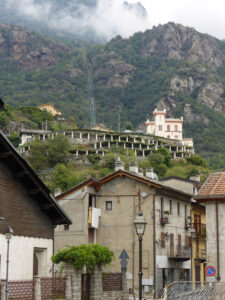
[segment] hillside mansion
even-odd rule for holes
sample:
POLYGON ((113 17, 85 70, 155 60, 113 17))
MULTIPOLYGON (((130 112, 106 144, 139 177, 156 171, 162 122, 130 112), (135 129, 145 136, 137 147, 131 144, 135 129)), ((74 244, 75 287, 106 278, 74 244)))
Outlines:
POLYGON ((156 108, 153 113, 154 121, 150 121, 149 119, 145 122, 146 128, 146 133, 148 134, 166 138, 171 139, 179 140, 181 141, 183 145, 192 146, 193 146, 193 140, 189 138, 183 139, 183 116, 179 119, 171 118, 166 118, 166 112, 165 108, 163 111, 158 111, 156 108))

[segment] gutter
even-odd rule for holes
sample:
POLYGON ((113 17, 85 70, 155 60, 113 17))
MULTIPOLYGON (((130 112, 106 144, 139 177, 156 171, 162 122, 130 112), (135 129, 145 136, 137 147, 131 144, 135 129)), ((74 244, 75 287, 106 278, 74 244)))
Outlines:
POLYGON ((217 250, 217 280, 219 281, 221 280, 220 273, 220 258, 219 243, 219 223, 218 208, 218 200, 216 203, 216 234, 217 250))

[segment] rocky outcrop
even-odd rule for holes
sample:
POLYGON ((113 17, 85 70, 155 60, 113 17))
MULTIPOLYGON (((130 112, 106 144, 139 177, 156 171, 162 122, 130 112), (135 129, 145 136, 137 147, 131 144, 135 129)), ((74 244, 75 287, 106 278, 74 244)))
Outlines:
POLYGON ((180 91, 187 94, 191 94, 193 92, 197 89, 196 97, 196 101, 200 102, 200 103, 209 108, 221 113, 225 115, 225 100, 223 96, 224 91, 222 83, 218 80, 216 81, 210 81, 205 78, 183 77, 176 75, 171 80, 170 84, 171 90, 176 91, 180 91))
POLYGON ((117 88, 121 88, 125 86, 129 83, 129 80, 133 74, 135 70, 135 67, 131 65, 120 59, 118 59, 115 52, 111 51, 112 52, 105 52, 101 54, 101 61, 105 63, 98 63, 98 57, 96 57, 93 61, 95 71, 94 73, 94 77, 97 82, 98 80, 98 83, 103 84, 108 88, 113 87, 117 88))
POLYGON ((5 24, 0 24, 0 55, 9 59, 13 61, 20 67, 26 70, 38 70, 44 68, 49 67, 55 64, 59 61, 58 53, 66 52, 70 50, 68 47, 50 39, 46 39, 31 31, 23 29, 19 27, 11 25, 5 24))
POLYGON ((225 100, 222 96, 224 92, 224 90, 221 83, 219 82, 206 82, 202 87, 199 92, 197 97, 197 101, 198 101, 204 105, 214 110, 222 113, 225 115, 225 100))
POLYGON ((209 66, 213 68, 223 67, 225 64, 225 56, 223 52, 219 49, 218 44, 218 40, 215 38, 206 34, 201 34, 192 28, 182 26, 182 25, 171 23, 167 23, 169 24, 159 26, 154 28, 150 31, 148 31, 143 35, 141 49, 141 53, 143 56, 156 55, 167 59, 184 60, 189 61, 195 63, 200 62, 209 66))

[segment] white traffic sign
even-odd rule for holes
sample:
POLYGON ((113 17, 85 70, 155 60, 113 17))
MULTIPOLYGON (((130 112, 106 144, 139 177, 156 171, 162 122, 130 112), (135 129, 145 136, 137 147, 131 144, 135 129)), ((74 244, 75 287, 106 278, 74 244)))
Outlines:
POLYGON ((206 281, 211 282, 212 282, 216 281, 215 277, 206 277, 206 281))

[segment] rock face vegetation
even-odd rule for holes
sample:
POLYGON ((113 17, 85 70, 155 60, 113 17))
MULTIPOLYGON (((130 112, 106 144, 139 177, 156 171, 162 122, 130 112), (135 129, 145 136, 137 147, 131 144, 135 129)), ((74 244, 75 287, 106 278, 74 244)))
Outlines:
POLYGON ((225 138, 225 42, 205 34, 201 34, 193 29, 178 24, 168 23, 143 32, 136 33, 128 39, 124 39, 118 36, 103 45, 62 38, 56 40, 13 25, 0 24, 0 95, 6 103, 14 106, 29 105, 36 105, 47 102, 54 102, 66 117, 74 117, 78 126, 89 126, 89 103, 87 95, 88 69, 92 67, 97 116, 97 123, 104 123, 116 131, 119 115, 121 122, 121 128, 129 120, 135 128, 143 128, 145 119, 150 116, 154 108, 166 108, 170 117, 184 116, 184 136, 193 137, 197 151, 207 159, 213 168, 218 169, 225 167, 225 158, 224 154, 225 138))

